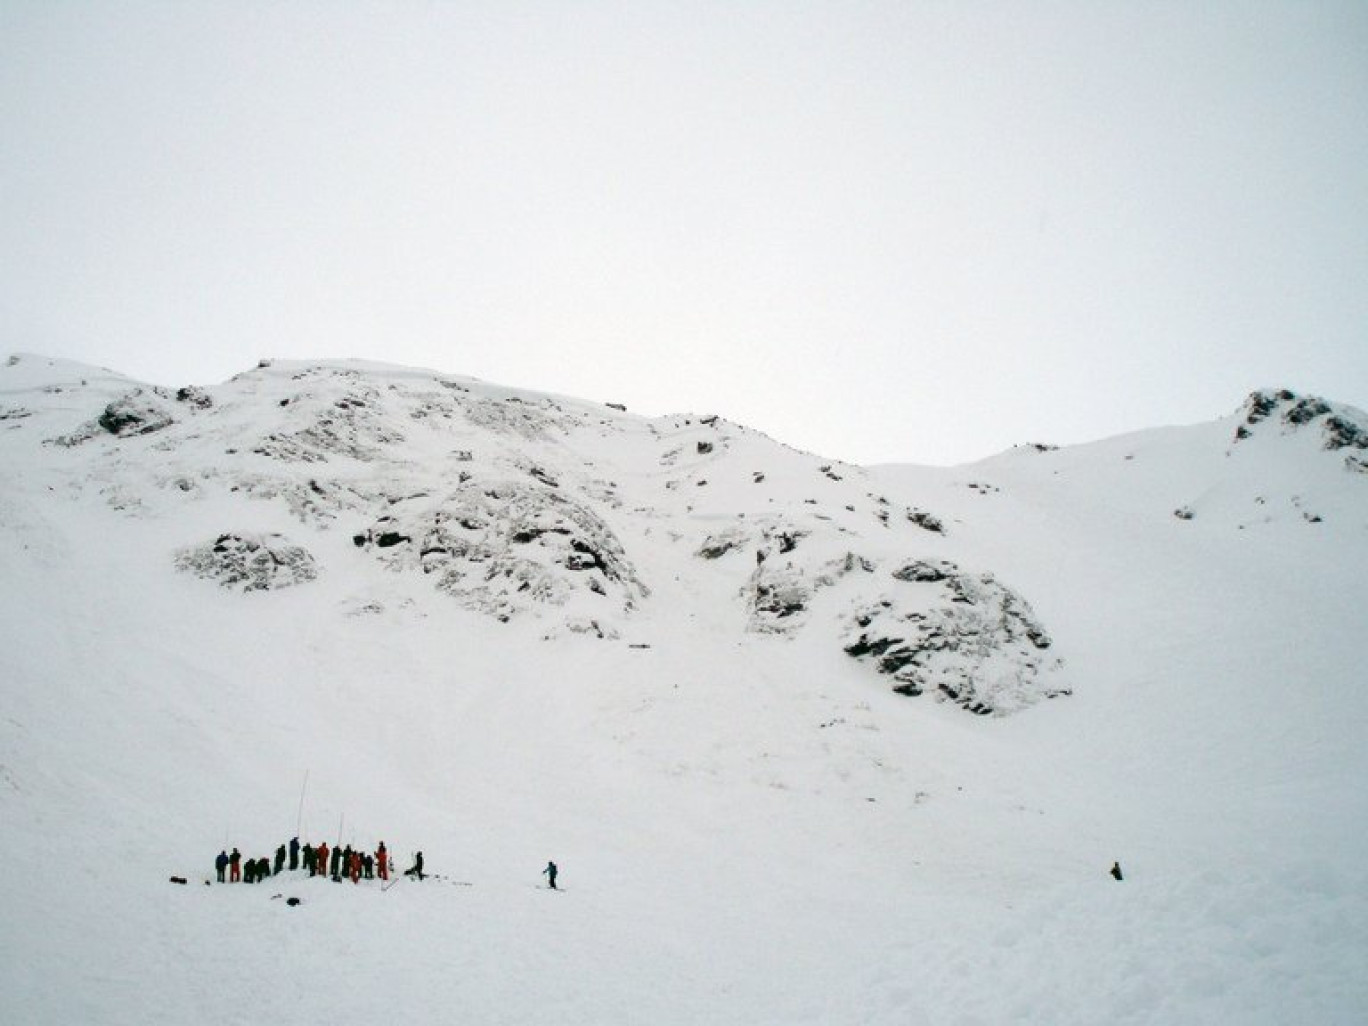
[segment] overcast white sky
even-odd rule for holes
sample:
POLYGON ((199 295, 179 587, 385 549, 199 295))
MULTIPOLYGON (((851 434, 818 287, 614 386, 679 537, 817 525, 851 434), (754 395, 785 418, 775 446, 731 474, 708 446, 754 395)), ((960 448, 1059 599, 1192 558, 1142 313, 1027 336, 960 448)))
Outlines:
POLYGON ((1368 407, 1368 3, 1238 2, 444 3, 95 3, 0 0, 0 350, 79 358, 161 384, 213 384, 263 358, 366 357, 607 401, 645 413, 719 412, 805 449, 856 462, 961 463, 1021 442, 1076 443, 1142 427, 1209 420, 1233 410, 1252 387, 1280 384, 1368 407))

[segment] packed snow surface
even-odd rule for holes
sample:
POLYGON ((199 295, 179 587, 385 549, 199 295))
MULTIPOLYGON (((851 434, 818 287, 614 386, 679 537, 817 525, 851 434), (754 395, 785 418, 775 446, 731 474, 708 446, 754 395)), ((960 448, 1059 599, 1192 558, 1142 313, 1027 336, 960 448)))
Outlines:
POLYGON ((1359 1023, 1368 1020, 1367 701, 1360 660, 1368 613, 1368 417, 1352 408, 1286 391, 1259 392, 1225 419, 1061 449, 1027 445, 969 467, 855 467, 824 460, 709 415, 646 419, 618 408, 387 365, 269 363, 216 387, 162 390, 93 368, 23 355, 0 367, 0 687, 0 984, 6 1022, 44 1024, 459 1022, 496 1024, 1359 1023), (421 849, 434 879, 337 883, 287 871, 258 885, 209 883, 221 848, 267 858, 297 833, 301 841, 390 846, 401 871, 421 849), (540 875, 549 859, 561 867, 559 894, 540 875))

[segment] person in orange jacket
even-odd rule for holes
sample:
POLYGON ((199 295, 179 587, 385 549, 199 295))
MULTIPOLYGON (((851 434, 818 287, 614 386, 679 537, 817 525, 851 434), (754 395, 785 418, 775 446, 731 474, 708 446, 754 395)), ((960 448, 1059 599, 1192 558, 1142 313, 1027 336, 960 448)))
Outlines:
POLYGON ((316 859, 320 875, 327 876, 329 849, 325 841, 320 841, 316 851, 316 859))
POLYGON ((388 852, 385 843, 381 840, 376 852, 376 859, 379 877, 383 881, 387 881, 389 877, 388 873, 389 869, 389 865, 388 852))
POLYGON ((354 850, 351 854, 348 870, 351 880, 354 885, 358 883, 361 875, 361 871, 362 861, 360 852, 354 850))

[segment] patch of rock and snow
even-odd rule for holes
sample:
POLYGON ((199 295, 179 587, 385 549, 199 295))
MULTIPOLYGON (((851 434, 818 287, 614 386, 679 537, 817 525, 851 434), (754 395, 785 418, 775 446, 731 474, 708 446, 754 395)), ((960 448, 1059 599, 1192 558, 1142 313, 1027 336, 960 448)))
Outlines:
POLYGON ((245 592, 274 590, 314 580, 318 574, 316 560, 306 549, 279 535, 257 535, 246 533, 224 533, 211 542, 186 548, 176 553, 175 564, 178 569, 206 580, 214 581, 224 587, 245 592))
POLYGON ((1041 700, 1071 694, 1067 686, 1054 681, 1062 661, 1049 655, 1053 642, 1025 599, 989 574, 968 574, 950 561, 911 561, 889 574, 898 584, 886 596, 858 610, 851 619, 845 653, 860 660, 872 660, 878 671, 896 681, 893 691, 911 696, 933 690, 973 713, 1001 715, 1017 712, 1041 700))
POLYGON ((435 501, 425 495, 404 502, 393 512, 386 512, 353 537, 357 547, 373 553, 393 570, 419 571, 431 579, 436 589, 457 599, 466 608, 505 621, 535 605, 564 606, 575 595, 594 595, 605 612, 628 613, 648 592, 614 532, 588 505, 563 493, 543 472, 526 480, 470 476, 435 501))

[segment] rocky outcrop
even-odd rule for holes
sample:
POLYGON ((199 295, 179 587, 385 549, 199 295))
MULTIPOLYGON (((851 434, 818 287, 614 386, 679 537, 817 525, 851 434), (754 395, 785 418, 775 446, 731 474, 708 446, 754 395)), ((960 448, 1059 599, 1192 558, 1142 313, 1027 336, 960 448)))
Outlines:
POLYGON ((564 606, 577 596, 589 597, 606 612, 628 612, 647 592, 614 532, 590 507, 571 498, 543 480, 478 480, 472 476, 438 502, 422 497, 399 503, 400 509, 377 519, 365 530, 354 535, 353 542, 396 570, 427 574, 439 590, 457 599, 463 606, 506 621, 537 606, 564 606))
POLYGON ((181 550, 176 554, 175 565, 180 570, 243 592, 274 590, 299 584, 316 579, 317 563, 308 551, 277 534, 261 535, 242 533, 224 533, 208 544, 181 550))
POLYGON ((1286 389, 1253 392, 1243 406, 1244 417, 1236 429, 1235 441, 1239 442, 1251 437, 1256 427, 1277 415, 1285 431, 1297 430, 1313 425, 1320 425, 1322 448, 1333 451, 1343 449, 1368 449, 1368 420, 1356 410, 1332 404, 1317 396, 1301 395, 1286 389))
POLYGON ((96 418, 66 435, 51 439, 51 443, 64 447, 75 447, 105 434, 120 438, 127 438, 145 435, 160 431, 174 424, 175 420, 165 405, 158 389, 137 389, 108 404, 96 418))
POLYGON ((1023 709, 1042 699, 1070 693, 1065 686, 1049 681, 1062 662, 1050 654, 1052 640, 1023 598, 988 574, 968 574, 949 562, 912 561, 890 574, 899 586, 882 599, 859 610, 850 622, 845 650, 851 657, 871 662, 879 673, 892 677, 896 692, 913 696, 933 691, 977 714, 1005 715, 1023 709))

